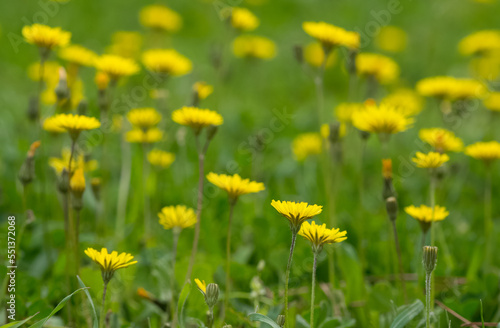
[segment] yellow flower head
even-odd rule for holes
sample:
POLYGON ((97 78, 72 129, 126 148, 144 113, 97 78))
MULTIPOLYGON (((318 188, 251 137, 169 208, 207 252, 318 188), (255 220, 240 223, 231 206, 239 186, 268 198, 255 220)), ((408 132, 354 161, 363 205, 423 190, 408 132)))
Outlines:
POLYGON ((423 107, 423 101, 421 97, 414 91, 410 89, 400 89, 388 95, 381 100, 381 103, 394 108, 398 110, 406 116, 412 116, 416 115, 422 111, 423 107))
POLYGON ((399 67, 397 63, 389 57, 378 54, 372 53, 361 53, 356 56, 356 67, 357 73, 361 76, 371 76, 375 78, 379 83, 384 84, 388 84, 394 82, 398 78, 399 74, 399 67))
POLYGON ((251 31, 256 29, 259 25, 259 19, 249 10, 245 8, 233 7, 231 14, 231 26, 236 29, 242 31, 251 31))
POLYGON ((353 113, 360 110, 364 110, 365 106, 361 103, 341 103, 334 109, 334 113, 336 117, 340 122, 347 123, 351 123, 352 121, 352 117, 353 113))
MULTIPOLYGON (((45 82, 48 89, 52 89, 53 87, 57 86, 59 79, 59 70, 61 66, 57 62, 53 61, 48 61, 44 63, 43 76, 43 81, 45 82)), ((28 75, 31 80, 36 81, 40 81, 40 64, 41 63, 37 62, 32 64, 28 67, 28 75)))
POLYGON ((203 295, 206 295, 206 284, 204 280, 202 281, 200 281, 200 280, 196 278, 195 280, 194 280, 198 288, 203 295))
POLYGON ((314 252, 320 252, 322 249, 324 244, 329 244, 338 243, 343 241, 347 239, 346 234, 348 233, 345 231, 340 232, 340 229, 330 229, 326 228, 326 224, 318 225, 313 221, 311 223, 304 221, 300 229, 299 234, 311 242, 312 246, 314 252))
POLYGON ((468 146, 465 149, 465 154, 476 159, 482 160, 487 163, 500 158, 500 143, 496 141, 491 141, 489 142, 478 142, 468 146))
POLYGON ((152 49, 144 52, 142 56, 142 60, 147 69, 154 72, 159 73, 166 74, 174 76, 179 76, 184 75, 188 73, 192 70, 192 64, 190 60, 173 49, 152 49))
POLYGON ((372 104, 368 104, 364 110, 360 110, 353 113, 352 120, 354 126, 362 131, 373 133, 381 133, 392 134, 404 131, 411 126, 414 120, 406 116, 396 109, 383 104, 376 106, 372 104))
POLYGON ((163 168, 168 168, 174 162, 175 158, 175 154, 168 152, 156 149, 154 149, 149 152, 147 157, 149 162, 154 166, 160 167, 163 168))
POLYGON ((310 205, 305 202, 295 203, 297 202, 283 201, 285 202, 272 200, 271 205, 282 215, 287 218, 290 224, 290 227, 293 233, 298 233, 303 222, 321 213, 322 211, 322 206, 314 205, 310 205))
POLYGON ((402 29, 398 27, 394 26, 384 26, 379 29, 379 32, 376 37, 375 42, 378 48, 385 51, 390 52, 396 53, 401 52, 406 48, 407 44, 407 36, 406 32, 402 29))
POLYGON ((449 91, 448 99, 453 100, 459 100, 474 99, 483 98, 487 92, 486 86, 481 82, 477 80, 473 79, 465 78, 455 79, 455 82, 452 87, 449 91))
POLYGON ((337 46, 346 46, 352 48, 359 48, 360 39, 358 33, 354 32, 349 32, 344 29, 325 22, 304 22, 302 25, 304 31, 309 35, 319 41, 322 45, 328 49, 337 46))
POLYGON ((145 130, 151 128, 155 126, 160 122, 161 118, 161 114, 153 108, 139 108, 130 110, 127 114, 127 118, 130 123, 136 128, 145 130))
POLYGON ((127 132, 125 136, 125 141, 132 143, 154 143, 160 141, 163 137, 163 133, 160 129, 156 128, 152 128, 145 130, 136 128, 127 132))
MULTIPOLYGON (((96 170, 98 167, 98 162, 95 160, 86 160, 84 154, 80 154, 77 156, 73 156, 71 163, 71 169, 70 176, 76 170, 81 169, 85 172, 90 172, 96 170)), ((49 165, 55 170, 57 174, 61 174, 64 168, 69 172, 69 161, 71 153, 70 149, 64 148, 61 154, 61 158, 53 157, 49 158, 49 165)))
POLYGON ((117 79, 128 76, 133 75, 139 72, 139 67, 136 62, 131 59, 115 55, 106 54, 101 56, 97 58, 95 62, 95 66, 97 70, 105 73, 112 79, 117 79))
POLYGON ((98 71, 95 76, 95 83, 97 87, 99 90, 103 90, 107 89, 108 86, 110 81, 108 74, 101 72, 98 71))
POLYGON ((419 132, 419 138, 430 145, 438 152, 450 152, 448 151, 458 152, 463 149, 463 143, 460 138, 456 137, 454 133, 448 130, 441 128, 431 128, 427 129, 421 129, 419 132))
POLYGON ((484 106, 488 109, 492 111, 500 111, 500 92, 491 92, 483 101, 484 106))
POLYGON ((118 31, 113 33, 111 40, 111 44, 106 50, 108 53, 119 56, 127 58, 135 59, 139 57, 141 51, 142 45, 142 36, 139 32, 131 31, 118 31))
POLYGON ((203 81, 198 81, 200 82, 196 82, 193 86, 193 91, 195 91, 198 99, 202 100, 207 98, 209 95, 213 93, 213 86, 208 84, 207 83, 203 81))
POLYGON ((292 146, 292 150, 297 160, 301 161, 305 160, 308 156, 320 154, 322 150, 322 139, 320 134, 315 132, 311 133, 304 133, 297 136, 293 141, 292 146))
POLYGON ((171 33, 177 32, 182 26, 182 19, 180 15, 176 12, 165 6, 161 5, 150 5, 143 8, 140 12, 140 24, 146 27, 171 33))
POLYGON ((84 172, 83 168, 80 167, 76 169, 71 177, 70 182, 70 187, 72 192, 82 194, 85 190, 86 185, 85 182, 84 172))
POLYGON ((51 133, 57 134, 66 132, 67 131, 58 124, 58 120, 55 120, 55 117, 49 117, 45 119, 43 123, 43 129, 51 133))
POLYGON ((78 45, 72 45, 62 48, 59 52, 59 57, 67 62, 76 64, 80 66, 93 66, 97 57, 97 55, 92 51, 82 46, 78 45))
POLYGON ((82 115, 68 114, 58 114, 51 118, 51 124, 65 130, 65 131, 69 133, 72 139, 76 139, 82 131, 95 129, 100 127, 100 122, 95 118, 82 115))
POLYGON ((393 170, 392 169, 392 160, 390 159, 382 159, 382 174, 385 180, 386 179, 391 179, 392 177, 393 170))
POLYGON ((195 107, 189 107, 185 106, 180 109, 176 110, 172 113, 172 120, 177 123, 183 125, 189 126, 194 129, 196 133, 200 132, 202 128, 212 125, 217 126, 223 124, 223 119, 221 115, 214 111, 207 109, 202 109, 195 107))
POLYGON ((441 166, 446 162, 449 161, 449 157, 447 154, 443 154, 436 152, 430 152, 426 154, 425 154, 421 152, 417 152, 415 158, 412 158, 412 161, 420 168, 437 168, 441 166))
POLYGON ((106 285, 113 276, 114 272, 119 269, 127 267, 137 263, 137 261, 132 261, 133 257, 131 254, 125 253, 118 254, 115 250, 108 254, 107 248, 102 248, 100 252, 92 248, 88 248, 85 250, 85 254, 100 266, 103 279, 106 285))
POLYGON ((165 229, 182 229, 186 228, 191 227, 196 224, 197 220, 194 210, 183 205, 177 205, 175 206, 170 206, 164 207, 158 215, 159 219, 159 223, 163 225, 165 229))
POLYGON ((471 34, 463 38, 460 42, 458 46, 460 53, 464 55, 486 55, 490 52, 500 50, 500 30, 483 30, 471 34))
POLYGON ((443 207, 436 205, 434 209, 425 205, 418 207, 412 205, 405 208, 405 212, 419 222, 424 233, 430 228, 432 222, 441 221, 445 219, 449 214, 445 207, 443 207))
POLYGON ((261 191, 265 189, 264 184, 259 182, 251 181, 248 179, 242 179, 237 173, 231 176, 223 174, 217 174, 210 172, 207 176, 208 181, 227 192, 230 198, 234 200, 238 198, 239 196, 250 193, 255 193, 261 191))
POLYGON ((448 97, 451 86, 455 81, 455 78, 446 76, 438 76, 434 77, 425 78, 417 82, 416 88, 417 92, 424 96, 442 98, 448 97))
MULTIPOLYGON (((310 65, 314 67, 321 67, 325 59, 325 54, 324 49, 320 43, 316 42, 312 42, 304 48, 303 55, 306 62, 310 65)), ((332 67, 337 57, 337 53, 333 51, 330 51, 327 59, 325 64, 325 68, 332 67)))
POLYGON ((71 33, 63 30, 58 27, 54 28, 44 25, 38 24, 34 24, 30 26, 24 26, 22 30, 22 34, 25 39, 28 43, 38 45, 36 46, 51 49, 57 47, 61 47, 66 46, 69 42, 71 37, 71 33))
POLYGON ((233 42, 233 52, 236 57, 245 58, 270 59, 276 56, 276 47, 275 43, 271 40, 267 38, 259 36, 247 35, 241 35, 236 38, 233 42))
POLYGON ((469 99, 480 98, 484 96, 487 90, 482 82, 472 79, 461 79, 445 76, 438 76, 423 79, 418 82, 416 88, 421 95, 447 99, 453 101, 463 99, 469 99))

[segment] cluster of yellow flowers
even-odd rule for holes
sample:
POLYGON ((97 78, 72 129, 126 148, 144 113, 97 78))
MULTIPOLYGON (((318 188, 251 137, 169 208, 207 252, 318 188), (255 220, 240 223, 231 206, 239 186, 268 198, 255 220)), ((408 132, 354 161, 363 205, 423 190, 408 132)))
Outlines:
POLYGON ((451 101, 480 98, 484 97, 487 92, 485 85, 479 81, 473 79, 463 78, 457 78, 446 76, 439 76, 435 77, 432 77, 421 80, 417 83, 416 88, 419 93, 424 96, 450 100, 451 101))

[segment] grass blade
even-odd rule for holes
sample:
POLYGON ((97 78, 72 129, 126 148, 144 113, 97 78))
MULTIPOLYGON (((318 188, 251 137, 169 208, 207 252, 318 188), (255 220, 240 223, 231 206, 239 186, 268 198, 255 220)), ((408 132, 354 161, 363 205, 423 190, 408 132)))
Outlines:
POLYGON ((78 275, 76 276, 79 283, 80 287, 85 288, 84 291, 87 296, 88 299, 93 311, 93 328, 98 328, 98 320, 96 310, 92 299, 90 294, 87 289, 87 288, 83 282, 78 275))
POLYGON ((13 322, 0 326, 0 328, 16 328, 20 327, 25 323, 37 315, 40 312, 38 312, 33 315, 21 321, 17 321, 13 322))
POLYGON ((391 328, 403 328, 421 312, 422 312, 424 308, 424 304, 420 300, 416 300, 415 302, 408 306, 396 316, 390 327, 391 328))
POLYGON ((191 290, 192 285, 190 281, 186 282, 180 294, 177 309, 177 311, 179 323, 181 327, 184 327, 184 322, 183 317, 184 307, 191 290))
POLYGON ((275 321, 268 317, 264 315, 257 313, 252 313, 248 316, 249 318, 249 319, 253 321, 257 321, 268 324, 269 325, 274 328, 280 328, 275 321))

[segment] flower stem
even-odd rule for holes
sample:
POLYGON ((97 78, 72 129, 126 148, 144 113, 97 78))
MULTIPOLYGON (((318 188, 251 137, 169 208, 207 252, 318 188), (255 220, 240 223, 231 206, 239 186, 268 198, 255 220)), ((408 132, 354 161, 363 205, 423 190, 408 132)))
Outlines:
POLYGON ((224 303, 222 313, 223 311, 223 317, 225 317, 225 314, 228 308, 229 303, 230 283, 230 271, 231 249, 231 230, 234 208, 237 201, 237 198, 234 199, 230 199, 230 208, 228 224, 227 230, 226 253, 226 281, 224 303))
MULTIPOLYGON (((122 133, 121 144, 121 151, 122 149, 121 158, 121 165, 119 185, 117 207, 116 228, 118 240, 122 240, 125 234, 126 211, 127 205, 127 200, 130 186, 131 174, 131 163, 130 148, 130 144, 125 141, 123 134, 122 133)), ((104 206, 105 201, 103 199, 102 201, 104 206)), ((104 211, 102 208, 101 210, 103 213, 104 211)))
POLYGON ((431 225, 430 234, 431 239, 430 246, 434 246, 435 235, 434 228, 435 205, 436 201, 435 202, 436 184, 436 180, 435 173, 431 171, 430 186, 430 205, 432 210, 431 219, 431 225))
POLYGON ((324 74, 326 65, 328 58, 329 52, 324 51, 324 57, 320 67, 314 80, 316 88, 317 103, 318 127, 323 123, 324 101, 324 74))
POLYGON ((149 168, 147 157, 147 143, 142 143, 143 162, 142 166, 143 198, 144 222, 145 239, 146 241, 150 238, 151 234, 150 209, 150 202, 147 187, 148 186, 149 168))
POLYGON ((491 237, 491 232, 493 227, 492 216, 492 173, 491 166, 487 164, 486 169, 486 178, 485 182, 484 203, 484 224, 485 246, 485 255, 484 268, 485 272, 489 269, 491 262, 491 255, 492 251, 491 246, 492 246, 491 237))
POLYGON ((431 297, 431 286, 432 272, 426 272, 425 281, 425 288, 426 308, 426 328, 431 328, 430 323, 431 297))
POLYGON ((179 230, 175 228, 173 230, 173 246, 172 251, 173 255, 172 262, 172 266, 171 289, 171 295, 172 323, 172 327, 176 327, 178 318, 177 317, 177 305, 175 295, 175 272, 177 252, 180 230, 179 230))
POLYGON ((310 319, 310 328, 314 328, 314 316, 315 296, 316 275, 316 273, 318 252, 314 250, 314 258, 312 274, 312 279, 311 296, 311 300, 310 319))
POLYGON ((100 313, 99 324, 99 328, 104 328, 105 318, 106 313, 105 306, 106 297, 108 282, 104 282, 103 291, 102 301, 100 313))
POLYGON ((288 328, 290 327, 289 322, 290 322, 289 318, 288 307, 288 288, 289 278, 291 267, 293 255, 293 251, 294 251, 297 234, 297 232, 296 231, 292 231, 292 241, 290 249, 289 257, 287 265, 285 280, 285 293, 284 297, 285 301, 285 319, 286 327, 288 328))
POLYGON ((398 259, 399 271, 401 283, 401 285, 403 292, 404 303, 406 304, 407 302, 407 296, 406 285, 404 277, 404 270, 403 266, 401 250, 398 235, 396 224, 395 220, 391 220, 394 235, 394 239, 396 251, 398 259))

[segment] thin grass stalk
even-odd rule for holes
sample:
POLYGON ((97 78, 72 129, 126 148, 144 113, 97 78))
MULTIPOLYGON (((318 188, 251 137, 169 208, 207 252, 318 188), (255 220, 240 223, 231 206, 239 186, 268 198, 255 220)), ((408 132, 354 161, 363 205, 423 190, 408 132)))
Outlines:
POLYGON ((323 122, 324 104, 324 77, 325 69, 328 58, 330 51, 323 50, 324 54, 324 57, 320 67, 319 68, 317 74, 314 79, 316 89, 317 103, 317 112, 318 126, 320 127, 323 122))
MULTIPOLYGON (((431 221, 430 236, 431 240, 430 242, 430 246, 434 246, 435 234, 435 224, 434 220, 435 214, 436 199, 435 201, 436 195, 436 182, 437 184, 436 174, 434 170, 431 170, 430 191, 430 199, 432 211, 431 217, 431 221)), ((430 291, 430 305, 429 305, 433 310, 434 308, 434 279, 432 279, 434 276, 434 272, 432 272, 431 275, 431 281, 432 287, 430 291)))
POLYGON ((492 171, 490 163, 487 163, 486 168, 485 190, 484 193, 484 224, 485 246, 485 256, 484 267, 485 273, 490 268, 491 262, 492 245, 491 232, 493 230, 492 211, 492 171))
POLYGON ((361 147, 359 163, 360 163, 358 186, 359 205, 358 209, 360 221, 359 227, 360 237, 359 235, 358 245, 360 261, 362 271, 363 275, 366 267, 365 244, 364 246, 366 235, 365 237, 366 232, 365 228, 366 222, 364 211, 364 197, 365 177, 364 172, 366 153, 366 139, 361 138, 361 147))
POLYGON ((177 327, 178 318, 177 317, 177 301, 175 297, 176 290, 175 285, 176 280, 175 277, 175 273, 176 261, 178 245, 180 230, 174 227, 173 232, 173 246, 172 251, 173 255, 172 262, 172 266, 171 289, 171 307, 172 323, 172 327, 177 327))
POLYGON ((289 311, 288 306, 288 290, 289 278, 291 267, 293 256, 293 251, 294 251, 297 234, 298 232, 294 230, 292 230, 292 240, 287 266, 285 278, 285 292, 284 296, 285 306, 285 324, 286 328, 290 327, 289 311))
POLYGON ((398 260, 398 265, 400 277, 401 285, 403 291, 403 295, 404 303, 406 304, 408 300, 407 298, 406 283, 404 277, 404 269, 402 259, 401 247, 400 246, 398 234, 395 220, 391 220, 393 230, 395 246, 396 251, 398 260))
POLYGON ((106 297, 108 282, 104 282, 103 287, 102 303, 101 305, 99 321, 99 328, 104 328, 105 326, 105 318, 106 314, 105 305, 106 297))
MULTIPOLYGON (((130 149, 130 144, 125 141, 124 134, 122 133, 121 143, 121 147, 122 151, 120 176, 118 192, 117 212, 116 223, 117 239, 119 240, 123 239, 125 233, 126 213, 127 203, 131 179, 131 169, 132 167, 130 149)), ((102 201, 104 204, 104 201, 101 197, 102 201)))
POLYGON ((143 199, 144 223, 145 239, 146 241, 150 238, 151 234, 150 201, 148 192, 147 188, 148 184, 149 170, 149 165, 147 157, 147 144, 143 142, 142 145, 142 155, 143 159, 142 164, 143 199))
POLYGON ((314 328, 314 317, 315 297, 316 276, 317 260, 318 252, 314 250, 314 257, 312 275, 311 299, 310 320, 310 328, 314 328))
POLYGON ((230 207, 228 225, 227 229, 226 252, 226 279, 225 294, 223 308, 222 313, 224 318, 229 305, 230 281, 231 276, 230 275, 230 271, 231 249, 231 235, 232 229, 231 231, 233 216, 234 208, 238 198, 230 199, 230 207))

